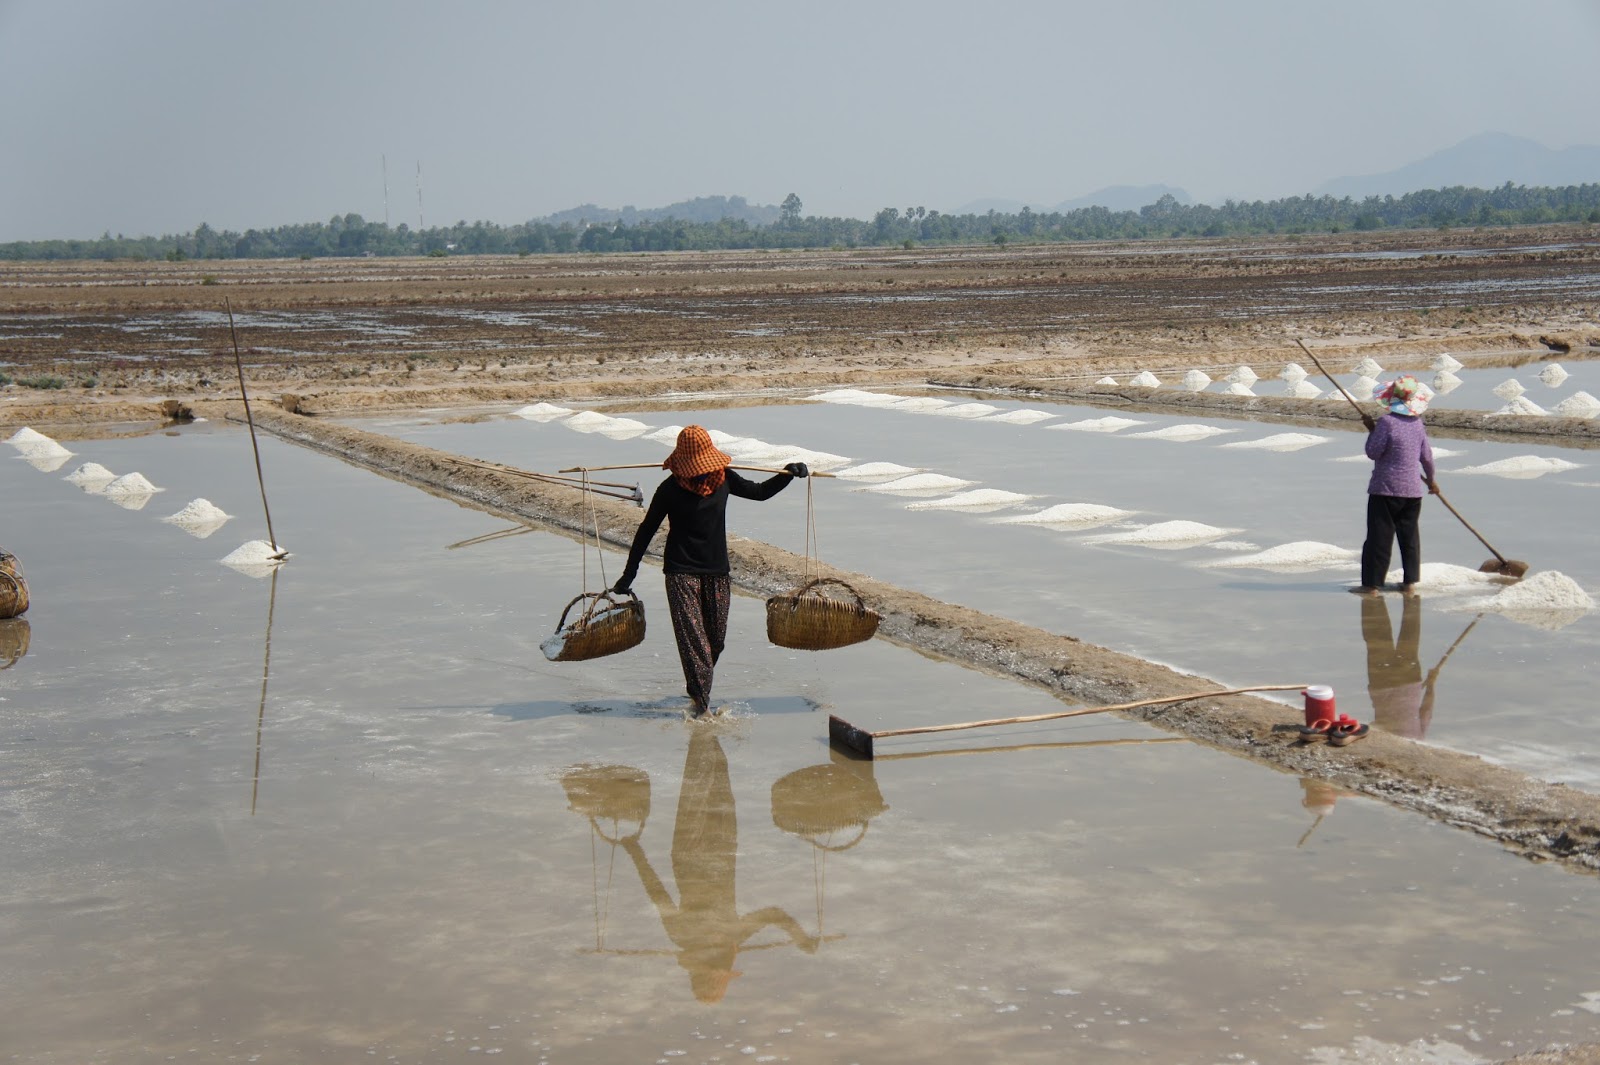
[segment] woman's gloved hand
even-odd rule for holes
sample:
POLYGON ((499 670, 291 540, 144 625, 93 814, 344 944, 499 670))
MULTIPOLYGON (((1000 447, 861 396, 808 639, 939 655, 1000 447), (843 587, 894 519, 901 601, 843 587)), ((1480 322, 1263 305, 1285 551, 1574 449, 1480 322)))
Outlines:
POLYGON ((784 471, 796 478, 805 478, 809 476, 809 468, 804 462, 790 462, 784 466, 784 471))
POLYGON ((611 587, 611 592, 622 595, 626 595, 631 593, 631 580, 627 579, 620 579, 611 587))

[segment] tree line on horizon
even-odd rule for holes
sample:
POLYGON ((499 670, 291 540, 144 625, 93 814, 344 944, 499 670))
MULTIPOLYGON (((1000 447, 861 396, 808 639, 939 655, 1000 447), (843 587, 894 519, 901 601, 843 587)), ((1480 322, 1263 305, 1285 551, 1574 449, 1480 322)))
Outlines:
POLYGON ((897 246, 994 244, 1362 232, 1397 229, 1499 226, 1600 221, 1600 184, 1532 188, 1508 184, 1492 190, 1456 187, 1361 199, 1308 196, 1249 202, 1228 200, 1220 206, 1181 203, 1169 194, 1138 210, 1116 211, 1094 206, 1063 212, 945 214, 922 207, 883 208, 871 220, 803 215, 802 201, 793 192, 783 201, 776 221, 763 226, 737 217, 698 222, 672 218, 580 224, 539 220, 506 226, 482 221, 414 230, 403 223, 394 227, 351 213, 327 221, 237 232, 215 229, 203 223, 190 233, 157 237, 104 236, 90 240, 53 240, 0 243, 0 260, 169 260, 498 254, 505 255, 706 250, 852 248, 897 246))

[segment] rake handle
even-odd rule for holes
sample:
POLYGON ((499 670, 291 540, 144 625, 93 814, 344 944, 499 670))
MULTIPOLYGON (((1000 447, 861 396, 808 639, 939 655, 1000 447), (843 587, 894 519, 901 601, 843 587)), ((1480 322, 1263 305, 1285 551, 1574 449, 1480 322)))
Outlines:
POLYGON ((1204 692, 1136 701, 1127 703, 1085 708, 1034 715, 931 726, 875 731, 869 735, 875 740, 880 738, 961 730, 990 726, 1028 723, 1116 711, 1252 692, 1304 689, 1304 684, 1257 686, 1204 692))
MULTIPOLYGON (((560 473, 584 472, 630 469, 665 469, 660 463, 650 463, 646 464, 631 464, 590 467, 575 467, 559 470, 560 473)), ((785 469, 740 465, 732 465, 726 468, 776 474, 789 472, 785 469)), ((833 478, 835 474, 818 471, 811 471, 808 476, 819 478, 833 478)))
POLYGON ((1301 349, 1313 362, 1322 373, 1340 392, 1360 414, 1365 414, 1355 399, 1345 390, 1344 386, 1331 375, 1303 342, 1296 338, 1296 343, 1301 349))
POLYGON ((1446 507, 1494 556, 1502 566, 1509 565, 1508 560, 1503 556, 1463 517, 1435 486, 1433 493, 1446 507))

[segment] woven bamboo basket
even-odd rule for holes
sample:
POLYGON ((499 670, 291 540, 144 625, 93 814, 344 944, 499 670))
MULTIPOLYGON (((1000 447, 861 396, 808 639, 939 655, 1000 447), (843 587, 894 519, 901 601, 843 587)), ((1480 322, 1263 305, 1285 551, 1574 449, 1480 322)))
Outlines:
POLYGON ((549 661, 581 661, 615 654, 638 645, 645 637, 645 620, 643 604, 633 592, 621 593, 607 591, 581 594, 568 603, 562 614, 555 633, 539 646, 549 661), (570 625, 566 619, 579 603, 586 604, 570 625))
POLYGON ((31 637, 30 623, 25 619, 17 618, 13 619, 0 620, 0 670, 10 668, 27 653, 31 637))
POLYGON ((772 823, 781 830, 806 839, 819 849, 835 851, 849 849, 861 841, 871 820, 889 808, 870 772, 864 773, 851 767, 828 763, 806 767, 786 775, 771 785, 772 823), (850 833, 841 841, 834 839, 837 833, 850 833))
POLYGON ((14 556, 0 547, 0 619, 13 618, 25 613, 29 605, 29 591, 20 561, 14 556))
POLYGON ((870 639, 875 633, 880 620, 880 614, 866 606, 858 592, 846 582, 833 578, 812 579, 790 594, 767 599, 767 630, 769 641, 777 646, 805 650, 822 650, 839 648, 870 639), (852 597, 854 601, 834 597, 821 590, 824 585, 837 585, 852 597))

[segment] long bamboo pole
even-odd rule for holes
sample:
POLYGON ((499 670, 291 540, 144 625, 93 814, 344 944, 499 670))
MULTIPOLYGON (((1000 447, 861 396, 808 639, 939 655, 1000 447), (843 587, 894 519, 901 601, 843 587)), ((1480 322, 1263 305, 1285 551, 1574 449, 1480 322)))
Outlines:
POLYGON ((267 499, 256 432, 248 398, 234 318, 231 309, 231 302, 225 298, 225 307, 229 321, 230 335, 235 356, 241 395, 249 429, 260 491, 265 515, 270 544, 274 553, 272 559, 282 559, 286 554, 278 548, 273 529, 267 499))
POLYGON ((522 470, 500 464, 483 462, 454 456, 451 461, 473 467, 575 489, 585 488, 598 494, 637 503, 643 503, 643 495, 637 485, 624 485, 562 477, 522 470), (603 491, 602 485, 627 490, 624 492, 603 491))
MULTIPOLYGON (((660 463, 650 463, 646 464, 629 464, 592 467, 573 467, 560 470, 559 473, 589 472, 630 469, 664 469, 660 463)), ((776 474, 789 472, 785 469, 740 465, 734 465, 727 468, 733 469, 776 474)), ((832 478, 835 474, 818 471, 810 471, 809 477, 832 478)))

